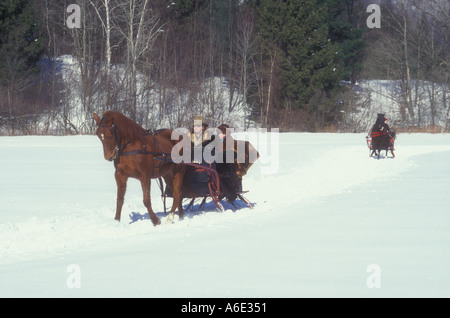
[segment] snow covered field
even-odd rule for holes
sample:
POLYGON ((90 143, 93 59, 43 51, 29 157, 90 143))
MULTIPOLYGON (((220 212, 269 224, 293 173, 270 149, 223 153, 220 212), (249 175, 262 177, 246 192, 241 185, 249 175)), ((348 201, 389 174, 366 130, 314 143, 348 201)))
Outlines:
POLYGON ((253 210, 247 209, 217 213, 210 203, 205 211, 188 211, 184 220, 166 225, 157 182, 152 183, 153 206, 162 220, 162 225, 153 228, 143 205, 140 184, 135 180, 129 180, 121 224, 114 221, 116 190, 113 164, 104 160, 100 141, 94 136, 54 137, 0 137, 0 297, 450 297, 450 135, 400 134, 396 142, 396 159, 370 159, 363 134, 324 134, 290 133, 279 135, 279 160, 276 173, 264 174, 264 161, 260 159, 252 168, 244 180, 244 188, 250 191, 246 197, 257 205, 253 210))

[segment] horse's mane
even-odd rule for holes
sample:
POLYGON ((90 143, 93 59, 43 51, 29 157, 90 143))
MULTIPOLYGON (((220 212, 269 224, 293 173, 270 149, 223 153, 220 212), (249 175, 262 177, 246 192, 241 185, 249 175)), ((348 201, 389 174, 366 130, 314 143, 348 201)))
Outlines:
POLYGON ((102 114, 104 120, 109 124, 114 124, 117 133, 122 143, 130 142, 139 139, 144 143, 144 135, 148 132, 135 122, 121 113, 113 111, 107 111, 102 114))

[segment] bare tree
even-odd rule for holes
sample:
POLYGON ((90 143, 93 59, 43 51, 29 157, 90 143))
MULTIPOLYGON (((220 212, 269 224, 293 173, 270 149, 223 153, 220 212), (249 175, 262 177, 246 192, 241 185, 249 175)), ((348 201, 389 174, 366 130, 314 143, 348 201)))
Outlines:
POLYGON ((415 113, 414 112, 412 95, 411 74, 410 64, 409 47, 409 29, 410 27, 407 8, 408 8, 408 0, 403 0, 398 2, 395 8, 394 8, 389 5, 383 6, 389 14, 391 19, 390 28, 394 30, 400 38, 402 46, 402 65, 404 65, 405 76, 405 80, 402 90, 403 102, 408 111, 411 121, 414 122, 415 113))
POLYGON ((432 116, 432 123, 434 126, 437 109, 437 101, 436 82, 442 83, 442 98, 441 100, 442 108, 447 110, 445 117, 446 119, 446 129, 448 129, 449 119, 449 108, 447 104, 447 97, 450 86, 450 46, 449 42, 450 30, 450 2, 443 0, 435 0, 423 1, 413 0, 414 6, 426 16, 427 28, 427 44, 425 53, 428 63, 429 75, 431 82, 430 100, 432 116))
POLYGON ((247 97, 250 86, 254 84, 255 78, 254 73, 252 70, 252 61, 256 53, 257 47, 257 40, 255 36, 255 31, 254 31, 256 19, 254 9, 248 6, 243 6, 238 14, 238 24, 236 38, 236 56, 239 73, 239 81, 240 91, 243 97, 242 106, 244 110, 243 127, 246 128, 246 117, 248 109, 247 97))
POLYGON ((113 9, 111 6, 111 0, 98 0, 101 2, 89 0, 91 5, 94 9, 98 17, 101 22, 102 27, 105 33, 105 57, 106 65, 105 67, 106 91, 104 104, 107 109, 112 104, 111 97, 111 58, 112 54, 111 39, 112 27, 111 18, 111 14, 113 9), (104 10, 104 15, 100 12, 104 10))
POLYGON ((98 80, 100 74, 101 68, 98 62, 99 53, 102 42, 97 40, 102 37, 101 28, 98 20, 91 8, 90 0, 79 0, 78 4, 83 12, 83 16, 81 28, 73 28, 68 30, 73 44, 73 54, 76 58, 76 62, 79 72, 73 72, 70 79, 66 79, 66 95, 59 114, 65 130, 70 133, 74 129, 76 134, 82 131, 90 132, 93 128, 91 117, 98 104, 98 92, 101 88, 101 84, 98 80), (77 103, 74 96, 70 94, 71 91, 75 92, 77 88, 80 94, 80 101, 77 103), (72 122, 76 120, 78 124, 72 122))
POLYGON ((150 50, 151 50, 155 40, 162 28, 158 12, 150 7, 150 0, 132 0, 128 1, 117 1, 117 9, 114 16, 114 22, 125 40, 127 53, 126 57, 127 75, 126 79, 128 92, 126 101, 130 105, 126 109, 133 120, 137 120, 138 84, 138 64, 142 56, 150 50))

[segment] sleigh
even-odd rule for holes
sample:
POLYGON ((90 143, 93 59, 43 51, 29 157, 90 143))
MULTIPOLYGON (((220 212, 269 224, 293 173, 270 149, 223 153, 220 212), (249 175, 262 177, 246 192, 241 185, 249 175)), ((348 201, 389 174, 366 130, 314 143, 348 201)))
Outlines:
MULTIPOLYGON (((227 203, 224 202, 225 196, 221 189, 219 174, 213 165, 202 163, 181 163, 187 165, 186 174, 183 182, 182 193, 183 200, 187 199, 191 200, 185 210, 191 209, 194 205, 195 201, 202 200, 198 208, 202 209, 205 205, 207 199, 211 199, 217 211, 221 212, 225 211, 224 205, 230 204, 235 211, 241 207, 237 201, 231 201, 227 200, 227 203)), ((163 180, 159 177, 159 184, 164 207, 164 212, 166 212, 166 201, 168 197, 173 199, 173 195, 167 185, 164 185, 163 180)), ((242 191, 242 182, 237 190, 235 189, 236 196, 250 208, 254 207, 243 195, 249 191, 242 191)))
POLYGON ((366 137, 366 142, 369 149, 369 157, 374 157, 380 160, 381 151, 386 151, 386 157, 388 157, 389 150, 393 156, 390 158, 395 158, 394 149, 395 151, 395 143, 396 133, 394 129, 390 133, 384 132, 373 132, 366 137))

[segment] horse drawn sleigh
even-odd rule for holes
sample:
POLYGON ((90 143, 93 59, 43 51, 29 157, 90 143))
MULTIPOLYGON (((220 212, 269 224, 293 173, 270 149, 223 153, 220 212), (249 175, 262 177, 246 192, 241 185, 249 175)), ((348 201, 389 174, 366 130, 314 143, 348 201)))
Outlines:
MULTIPOLYGON (((188 210, 198 198, 203 199, 201 207, 207 198, 211 198, 217 210, 221 212, 225 210, 222 203, 225 197, 233 207, 237 208, 235 201, 237 197, 252 209, 252 204, 243 196, 242 185, 242 177, 246 172, 253 162, 248 162, 248 153, 245 157, 247 161, 240 164, 236 162, 228 163, 221 163, 221 170, 218 163, 210 162, 193 162, 189 160, 179 161, 173 158, 173 148, 186 152, 190 145, 182 144, 185 139, 183 135, 178 139, 172 139, 173 130, 165 129, 150 133, 129 118, 117 112, 106 111, 101 118, 95 113, 94 118, 98 127, 96 134, 102 143, 105 160, 114 161, 117 189, 117 202, 115 219, 120 221, 128 177, 138 179, 141 183, 143 194, 143 202, 154 225, 160 224, 160 219, 153 211, 150 198, 151 179, 158 179, 162 194, 165 212, 167 196, 173 198, 172 206, 167 221, 172 222, 177 208, 180 219, 184 217, 183 199, 191 199, 188 210), (229 171, 234 169, 234 175, 230 178, 229 171)), ((254 149, 247 141, 245 149, 254 149)))
MULTIPOLYGON (((253 209, 253 206, 243 195, 249 191, 242 191, 242 180, 229 192, 224 191, 223 183, 220 182, 221 178, 218 172, 213 165, 208 164, 188 163, 180 163, 187 166, 185 177, 183 181, 184 183, 182 195, 182 199, 188 199, 189 203, 185 209, 187 212, 193 207, 196 200, 200 200, 199 209, 202 209, 205 205, 207 199, 211 199, 217 211, 221 212, 225 212, 224 203, 225 205, 224 199, 227 199, 227 203, 231 205, 232 208, 236 210, 240 208, 240 204, 235 200, 238 199, 248 207, 253 209)), ((164 182, 161 177, 157 179, 161 190, 161 196, 163 200, 164 212, 166 212, 166 204, 167 198, 174 198, 171 190, 164 182)))
POLYGON ((378 114, 376 122, 371 129, 370 134, 366 136, 366 142, 369 149, 369 157, 375 157, 380 160, 381 151, 386 151, 386 158, 388 155, 389 150, 392 154, 392 158, 395 158, 394 150, 395 150, 394 144, 395 146, 396 133, 395 129, 389 128, 385 114, 378 114))

